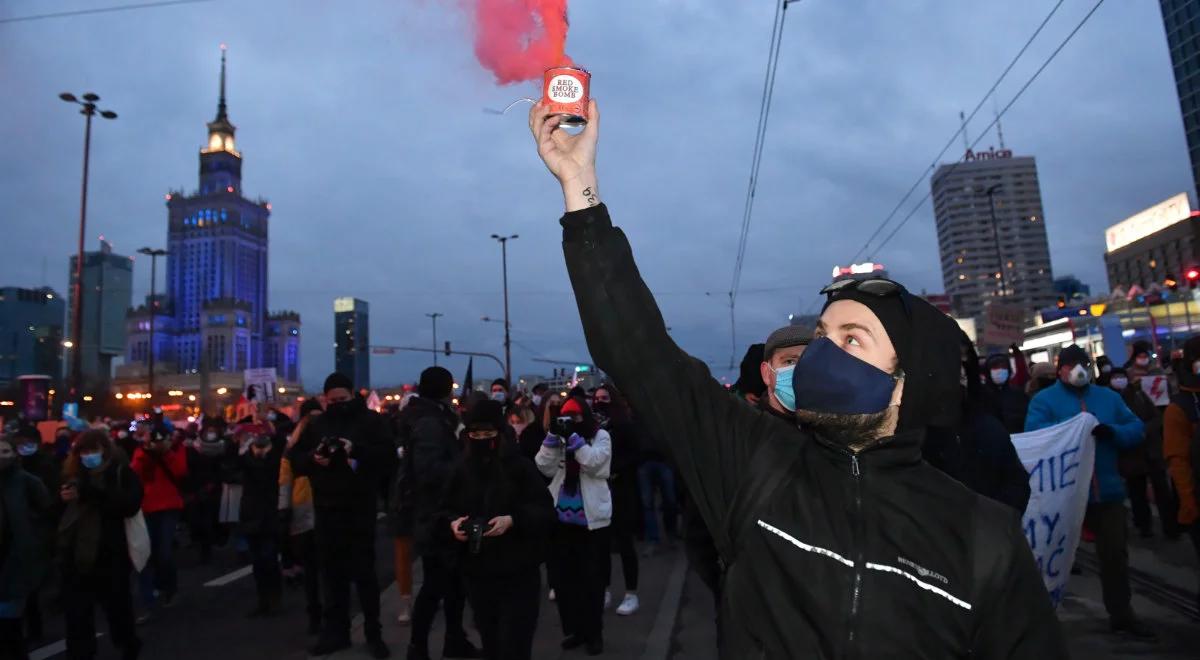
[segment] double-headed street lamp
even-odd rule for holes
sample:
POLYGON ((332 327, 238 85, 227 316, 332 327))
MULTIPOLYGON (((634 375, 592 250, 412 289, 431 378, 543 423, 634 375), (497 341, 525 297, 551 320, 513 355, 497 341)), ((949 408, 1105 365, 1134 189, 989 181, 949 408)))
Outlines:
POLYGON ((149 375, 148 392, 154 394, 155 364, 155 319, 157 314, 158 304, 156 296, 156 265, 158 257, 167 255, 168 251, 164 249, 154 249, 147 247, 141 247, 137 253, 150 256, 152 267, 151 271, 149 341, 148 371, 149 375))
POLYGON ((519 235, 502 236, 494 233, 491 238, 499 242, 502 249, 503 286, 504 308, 504 323, 505 337, 504 341, 505 355, 505 380, 511 385, 512 381, 511 370, 511 346, 507 278, 507 254, 506 250, 508 241, 518 239, 519 235))
POLYGON ((82 100, 69 93, 64 92, 58 96, 64 101, 82 106, 80 111, 85 117, 85 133, 80 215, 77 256, 73 292, 71 339, 76 346, 76 350, 72 353, 70 386, 67 401, 77 401, 82 385, 82 311, 84 251, 90 149, 90 134, 92 117, 98 113, 105 119, 116 119, 117 113, 107 110, 97 110, 96 102, 100 100, 99 96, 90 92, 82 95, 82 100))
POLYGON ((434 313, 426 313, 426 317, 431 318, 432 322, 433 341, 432 346, 433 350, 434 366, 438 366, 438 361, 437 354, 438 350, 437 345, 437 319, 445 315, 441 313, 436 312, 434 313))

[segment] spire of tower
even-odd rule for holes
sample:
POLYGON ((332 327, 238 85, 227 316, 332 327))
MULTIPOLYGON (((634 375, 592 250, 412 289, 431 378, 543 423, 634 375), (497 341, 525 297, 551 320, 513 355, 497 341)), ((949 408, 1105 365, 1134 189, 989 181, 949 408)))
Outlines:
POLYGON ((1000 120, 1001 118, 997 99, 994 92, 992 96, 993 105, 993 109, 995 116, 995 120, 998 140, 1001 150, 1005 150, 1005 143, 1000 120))
POLYGON ((970 147, 967 132, 967 123, 964 111, 959 112, 961 127, 960 131, 964 145, 964 153, 970 150, 970 147))
POLYGON ((223 42, 220 46, 221 52, 221 65, 220 80, 219 99, 217 116, 215 122, 228 122, 226 102, 225 86, 226 78, 226 46, 223 42))

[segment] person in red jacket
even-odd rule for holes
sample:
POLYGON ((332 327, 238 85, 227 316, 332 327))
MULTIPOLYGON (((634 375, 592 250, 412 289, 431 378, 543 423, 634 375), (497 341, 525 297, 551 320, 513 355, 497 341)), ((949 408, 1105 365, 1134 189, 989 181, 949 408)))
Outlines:
POLYGON ((156 603, 156 594, 163 606, 169 605, 176 592, 177 585, 173 546, 174 533, 184 506, 182 491, 183 481, 187 475, 186 453, 180 439, 173 439, 168 428, 160 422, 148 421, 138 425, 135 435, 138 444, 132 456, 132 468, 142 482, 144 489, 142 508, 151 543, 151 556, 139 579, 143 605, 148 613, 156 603))

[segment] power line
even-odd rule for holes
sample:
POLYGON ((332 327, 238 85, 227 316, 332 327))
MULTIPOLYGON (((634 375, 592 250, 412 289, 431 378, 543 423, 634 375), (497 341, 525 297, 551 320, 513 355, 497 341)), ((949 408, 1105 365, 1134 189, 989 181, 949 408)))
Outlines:
POLYGON ((5 18, 0 18, 0 24, 27 22, 46 19, 69 17, 92 14, 105 13, 187 4, 192 4, 206 2, 210 2, 214 0, 162 0, 160 1, 99 8, 75 10, 44 14, 5 18))
MULTIPOLYGON (((996 125, 999 121, 1081 29, 1102 5, 1105 0, 1098 0, 1091 9, 1011 99, 989 124, 975 141, 971 144, 971 148, 978 144, 992 127, 996 125)), ((909 212, 905 217, 872 252, 872 256, 884 247, 924 204, 932 195, 931 189, 909 212)), ((963 161, 959 160, 952 164, 944 175, 948 175, 956 169, 963 161)))
POLYGON ((960 127, 952 134, 943 148, 932 160, 929 166, 921 173, 910 187, 850 261, 855 264, 859 257, 868 250, 871 242, 875 240, 924 180, 929 173, 936 168, 938 162, 961 133, 965 138, 966 124, 974 118, 989 97, 993 95, 997 89, 1065 1, 1059 0, 1057 2, 987 92, 983 96, 970 114, 960 123, 960 127))

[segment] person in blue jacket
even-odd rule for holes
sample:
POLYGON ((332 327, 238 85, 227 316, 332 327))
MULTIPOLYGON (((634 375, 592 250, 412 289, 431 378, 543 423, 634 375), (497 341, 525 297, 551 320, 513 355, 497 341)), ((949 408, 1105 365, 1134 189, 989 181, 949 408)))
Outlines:
POLYGON ((1144 440, 1144 423, 1127 407, 1119 394, 1108 387, 1092 386, 1092 361, 1083 348, 1072 344, 1060 353, 1057 364, 1057 382, 1037 393, 1029 404, 1025 431, 1034 431, 1066 421, 1083 412, 1092 414, 1099 421, 1093 432, 1096 444, 1094 471, 1091 479, 1085 525, 1095 534, 1097 555, 1099 559, 1104 603, 1110 618, 1110 627, 1113 632, 1151 640, 1156 634, 1135 617, 1132 609, 1128 570, 1126 491, 1117 467, 1119 450, 1135 447, 1144 440))

